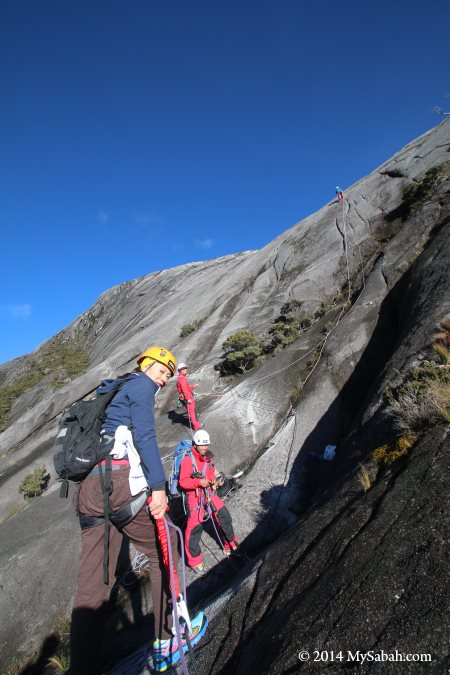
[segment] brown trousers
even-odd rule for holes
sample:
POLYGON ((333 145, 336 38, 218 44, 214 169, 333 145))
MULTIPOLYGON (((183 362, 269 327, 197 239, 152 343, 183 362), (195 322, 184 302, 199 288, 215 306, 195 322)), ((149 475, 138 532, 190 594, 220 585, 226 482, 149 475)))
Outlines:
MULTIPOLYGON (((169 585, 158 542, 155 524, 145 506, 134 519, 120 531, 111 523, 109 541, 109 584, 105 584, 103 580, 104 526, 99 525, 83 530, 81 534, 82 546, 79 565, 78 584, 73 606, 70 642, 70 675, 93 675, 102 671, 100 662, 103 627, 109 598, 115 582, 115 572, 122 541, 125 534, 138 550, 150 559, 150 574, 156 638, 165 639, 171 635, 171 610, 169 585)), ((103 497, 99 475, 93 475, 86 478, 81 484, 77 501, 80 513, 89 516, 103 516, 103 497)), ((112 492, 110 498, 110 509, 114 510, 132 500, 128 482, 129 466, 125 465, 111 472, 112 492)), ((171 527, 171 539, 173 560, 177 565, 178 557, 175 536, 171 527)))

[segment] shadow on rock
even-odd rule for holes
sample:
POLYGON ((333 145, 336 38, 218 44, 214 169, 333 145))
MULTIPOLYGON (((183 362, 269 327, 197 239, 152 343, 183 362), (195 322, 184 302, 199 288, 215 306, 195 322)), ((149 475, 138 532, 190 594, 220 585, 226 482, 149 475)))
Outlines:
MULTIPOLYGON (((294 522, 320 497, 322 504, 332 497, 328 492, 330 487, 340 485, 350 471, 354 470, 355 462, 354 455, 358 447, 370 448, 370 443, 359 444, 364 432, 361 426, 362 415, 375 391, 386 364, 392 356, 400 336, 398 311, 394 297, 398 292, 395 286, 381 305, 377 324, 367 345, 351 375, 340 392, 305 440, 300 451, 294 460, 287 484, 275 486, 261 494, 261 502, 267 514, 246 539, 244 544, 249 553, 256 552, 269 543, 294 522), (324 450, 329 443, 337 446, 336 455, 332 461, 324 461, 324 450), (349 443, 346 438, 352 428, 355 439, 349 443)), ((377 414, 370 421, 370 441, 373 445, 375 438, 384 438, 389 431, 385 415, 381 414, 377 423, 377 414)))
POLYGON ((189 420, 186 413, 178 413, 174 410, 170 410, 167 415, 168 419, 171 421, 172 425, 178 424, 187 427, 189 430, 191 426, 189 420))
POLYGON ((39 654, 36 660, 32 665, 28 665, 20 671, 19 675, 39 675, 45 671, 48 666, 48 662, 51 657, 54 656, 61 642, 58 636, 54 634, 52 634, 46 638, 43 643, 39 654))

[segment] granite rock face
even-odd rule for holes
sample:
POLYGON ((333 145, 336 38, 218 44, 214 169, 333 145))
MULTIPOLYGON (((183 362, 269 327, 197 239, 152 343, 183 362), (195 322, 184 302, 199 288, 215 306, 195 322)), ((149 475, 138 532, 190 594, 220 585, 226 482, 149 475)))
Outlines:
MULTIPOLYGON (((192 381, 199 382, 198 414, 213 438, 217 466, 226 472, 245 467, 244 487, 228 501, 238 536, 257 561, 239 581, 239 593, 230 590, 209 606, 212 622, 207 649, 200 650, 205 672, 296 672, 319 664, 298 664, 300 649, 361 650, 380 648, 432 652, 442 664, 442 609, 438 598, 445 576, 442 553, 443 521, 437 529, 430 514, 443 511, 446 431, 438 425, 415 446, 406 460, 381 473, 367 494, 357 485, 356 470, 376 445, 382 443, 392 427, 383 398, 383 389, 400 381, 412 364, 430 357, 430 344, 437 325, 450 311, 449 262, 450 120, 446 120, 346 191, 344 204, 332 202, 285 232, 262 249, 158 272, 123 284, 104 293, 95 304, 62 333, 60 340, 76 337, 92 360, 85 374, 55 391, 45 380, 14 402, 9 425, 1 435, 0 511, 3 516, 22 502, 16 490, 23 476, 42 463, 51 469, 51 446, 60 414, 72 401, 90 392, 102 378, 131 370, 136 355, 153 342, 168 345, 190 368, 192 381), (319 318, 283 351, 232 381, 221 377, 214 367, 221 359, 223 341, 238 329, 249 328, 259 337, 266 333, 287 300, 301 300, 304 313, 319 318), (314 461, 327 444, 337 445, 336 459, 330 463, 314 461), (181 326, 203 319, 196 331, 180 340, 181 326), (434 172, 438 173, 428 190, 419 190, 434 172), (413 186, 416 198, 407 200, 413 186)), ((48 491, 21 513, 1 525, 0 665, 5 668, 16 656, 37 649, 62 614, 67 613, 74 590, 78 545, 78 525, 67 503, 60 504, 54 481, 48 491)), ((158 396, 157 427, 162 454, 167 456, 188 430, 175 409, 175 386, 171 384, 158 396)), ((44 344, 32 354, 0 366, 5 383, 11 383, 44 348, 44 344)), ((205 598, 223 578, 214 571, 192 587, 192 597, 205 598)), ((204 557, 211 568, 218 558, 213 546, 204 557)))
POLYGON ((210 627, 208 643, 197 652, 201 673, 264 673, 370 672, 377 666, 385 673, 444 672, 448 626, 448 590, 449 576, 446 549, 449 535, 447 497, 449 439, 440 427, 423 439, 413 451, 406 464, 400 464, 380 478, 367 494, 360 489, 355 474, 341 478, 333 491, 306 514, 257 560, 242 582, 205 609, 214 618, 210 627), (419 663, 367 663, 362 667, 357 653, 364 654, 430 654, 430 661, 419 663), (307 651, 309 659, 301 662, 299 654, 307 651))

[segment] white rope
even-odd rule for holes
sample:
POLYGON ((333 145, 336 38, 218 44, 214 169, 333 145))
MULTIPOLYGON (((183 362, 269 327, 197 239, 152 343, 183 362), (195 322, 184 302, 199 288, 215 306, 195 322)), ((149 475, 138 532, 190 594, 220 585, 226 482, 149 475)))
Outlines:
POLYGON ((342 205, 343 226, 344 238, 344 248, 346 259, 347 278, 348 284, 348 293, 347 302, 350 301, 351 295, 351 286, 349 266, 348 253, 347 235, 346 230, 346 219, 345 206, 346 200, 343 196, 342 205))
MULTIPOLYGON (((337 327, 343 319, 347 318, 359 303, 365 291, 365 278, 361 253, 360 244, 356 243, 350 246, 348 245, 347 234, 347 227, 345 207, 346 201, 344 196, 342 203, 343 230, 344 242, 344 249, 346 260, 347 284, 347 299, 341 310, 337 320, 332 327, 319 342, 299 358, 292 361, 287 365, 255 380, 252 380, 251 385, 253 389, 255 384, 277 375, 292 367, 306 358, 320 347, 320 351, 316 361, 308 374, 302 383, 302 389, 318 365, 322 356, 324 348, 329 336, 337 327), (345 313, 346 306, 351 299, 351 288, 350 269, 348 257, 348 250, 357 246, 361 266, 362 284, 362 289, 358 297, 350 309, 345 313)), ((234 396, 234 394, 244 399, 250 398, 239 392, 234 391, 240 383, 238 383, 233 386, 229 385, 220 393, 206 393, 201 395, 218 397, 230 393, 234 396)), ((305 269, 309 271, 315 267, 325 264, 322 262, 305 269)), ((334 308, 330 308, 323 316, 324 316, 334 308)), ((342 253, 332 257, 341 257, 342 253)), ((322 317, 320 317, 313 322, 315 323, 322 317)), ((205 412, 204 418, 209 415, 205 412)))

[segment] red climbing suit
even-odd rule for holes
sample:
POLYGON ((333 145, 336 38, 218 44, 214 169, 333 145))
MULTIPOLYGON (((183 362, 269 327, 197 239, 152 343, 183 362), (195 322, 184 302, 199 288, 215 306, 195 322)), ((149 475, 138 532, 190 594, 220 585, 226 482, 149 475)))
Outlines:
MULTIPOLYGON (((207 521, 212 514, 223 544, 224 551, 230 551, 236 548, 238 543, 234 533, 231 515, 218 495, 210 488, 201 488, 200 478, 191 476, 196 471, 190 456, 186 455, 181 462, 180 469, 179 485, 187 495, 188 517, 185 533, 185 550, 189 567, 195 567, 202 562, 202 553, 200 547, 200 541, 203 529, 203 523, 207 521)), ((212 459, 201 455, 193 445, 192 454, 197 470, 208 480, 215 481, 215 469, 212 459)))
POLYGON ((185 372, 180 372, 178 376, 177 385, 177 389, 180 400, 186 405, 189 419, 193 430, 196 431, 202 427, 196 416, 196 410, 194 398, 194 386, 188 385, 187 377, 185 372))

